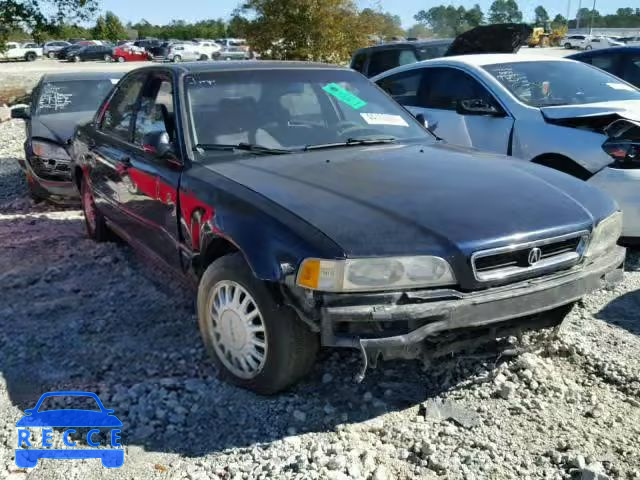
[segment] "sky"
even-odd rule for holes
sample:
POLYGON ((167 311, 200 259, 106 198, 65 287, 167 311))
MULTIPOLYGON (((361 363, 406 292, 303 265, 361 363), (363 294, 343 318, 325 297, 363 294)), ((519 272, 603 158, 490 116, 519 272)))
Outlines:
MULTIPOLYGON (((236 7, 240 4, 242 0, 179 0, 179 8, 174 0, 101 0, 103 11, 110 10, 124 20, 135 22, 143 18, 154 24, 163 24, 175 19, 194 21, 211 18, 227 18, 236 7)), ((356 0, 360 8, 381 6, 384 10, 401 17, 405 29, 415 23, 413 16, 420 10, 443 4, 470 8, 474 3, 478 3, 486 14, 493 0, 471 0, 465 1, 457 0, 356 0)), ((547 10, 552 18, 558 13, 566 17, 569 5, 571 9, 571 16, 574 17, 579 5, 590 8, 594 5, 592 0, 518 0, 519 5, 524 14, 525 21, 533 19, 533 12, 536 6, 543 5, 547 10)), ((596 0, 596 8, 601 14, 614 13, 618 7, 640 7, 640 0, 596 0)))

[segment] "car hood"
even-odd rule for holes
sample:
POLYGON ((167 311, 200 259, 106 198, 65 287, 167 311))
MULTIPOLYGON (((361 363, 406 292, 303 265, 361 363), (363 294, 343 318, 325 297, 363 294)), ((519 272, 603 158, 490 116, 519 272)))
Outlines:
POLYGON ((640 121, 640 100, 628 100, 626 101, 620 101, 602 102, 578 105, 543 107, 540 109, 545 118, 556 120, 573 118, 596 117, 611 115, 617 115, 621 118, 625 118, 629 120, 640 121))
POLYGON ((594 216, 600 215, 602 207, 609 213, 615 208, 612 201, 584 183, 563 174, 545 178, 535 172, 548 173, 546 168, 462 148, 440 144, 425 145, 400 144, 371 147, 357 147, 273 156, 254 156, 228 161, 205 162, 208 168, 241 184, 285 208, 315 227, 336 242, 349 257, 389 255, 435 254, 448 255, 453 249, 467 253, 478 249, 491 248, 522 240, 532 240, 591 228, 594 216))
POLYGON ((533 31, 531 27, 525 24, 507 23, 509 24, 495 24, 476 27, 457 36, 446 52, 445 56, 450 56, 470 54, 503 53, 516 53, 531 35, 533 31))
POLYGON ((73 137, 76 127, 91 120, 95 114, 95 111, 82 111, 78 112, 60 113, 45 115, 40 115, 32 117, 31 122, 31 133, 32 137, 44 138, 58 143, 63 145, 73 137))
POLYGON ((68 410, 53 410, 26 415, 19 420, 16 425, 18 427, 121 427, 122 423, 116 416, 97 411, 66 409, 68 410))

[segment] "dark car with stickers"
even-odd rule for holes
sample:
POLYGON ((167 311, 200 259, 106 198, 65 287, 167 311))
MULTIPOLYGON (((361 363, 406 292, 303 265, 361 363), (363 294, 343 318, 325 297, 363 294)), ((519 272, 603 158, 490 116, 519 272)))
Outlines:
POLYGON ((197 313, 201 335, 223 379, 264 394, 275 393, 295 383, 310 370, 319 346, 356 348, 362 353, 364 367, 380 358, 428 358, 466 343, 559 324, 579 298, 604 284, 620 280, 625 250, 616 245, 622 224, 617 205, 606 194, 561 172, 503 157, 444 144, 375 85, 355 71, 323 64, 265 61, 167 65, 142 68, 128 73, 101 107, 94 121, 78 129, 74 143, 74 180, 81 194, 88 236, 104 242, 113 232, 197 282, 197 313))
POLYGON ((63 203, 70 198, 77 198, 77 192, 71 181, 69 148, 76 127, 92 119, 98 107, 123 74, 116 72, 79 73, 45 74, 32 92, 31 103, 28 107, 17 107, 12 110, 12 117, 25 120, 26 132, 26 140, 24 146, 25 158, 18 161, 26 175, 30 194, 36 200, 46 199, 63 203))

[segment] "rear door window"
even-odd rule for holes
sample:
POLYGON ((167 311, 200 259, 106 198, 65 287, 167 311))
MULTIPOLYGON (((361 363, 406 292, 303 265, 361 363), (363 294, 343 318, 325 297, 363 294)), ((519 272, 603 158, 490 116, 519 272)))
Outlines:
POLYGON ((460 70, 452 68, 424 68, 422 71, 423 75, 417 97, 417 106, 425 108, 447 110, 456 110, 458 101, 465 99, 483 99, 487 104, 496 105, 497 103, 491 94, 476 80, 466 73, 460 70))
POLYGON ((589 63, 596 67, 611 73, 618 76, 620 75, 619 68, 619 63, 620 57, 617 55, 602 54, 600 55, 595 55, 591 56, 589 63))
POLYGON ((374 51, 371 56, 369 67, 368 75, 373 76, 405 64, 414 63, 418 61, 415 52, 411 49, 404 49, 396 48, 394 49, 374 51))
POLYGON ((628 82, 640 88, 640 54, 627 54, 623 62, 625 66, 624 70, 622 73, 622 78, 628 82))
POLYGON ((393 75, 379 81, 378 85, 396 100, 399 104, 406 106, 418 106, 418 91, 421 82, 423 69, 414 69, 408 71, 393 75))
POLYGON ((351 65, 351 68, 359 72, 363 73, 366 61, 367 56, 366 53, 362 52, 355 55, 351 65))
POLYGON ((117 90, 110 100, 107 108, 100 122, 100 130, 105 133, 125 141, 130 141, 130 128, 134 110, 146 78, 146 74, 137 74, 129 77, 122 81, 117 90))

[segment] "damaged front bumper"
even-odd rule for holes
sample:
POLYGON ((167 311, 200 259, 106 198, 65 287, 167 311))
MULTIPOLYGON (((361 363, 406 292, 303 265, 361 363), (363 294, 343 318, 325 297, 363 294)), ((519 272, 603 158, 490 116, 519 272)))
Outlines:
POLYGON ((445 334, 489 327, 495 338, 504 336, 497 333, 500 326, 511 327, 525 326, 526 318, 572 303, 587 294, 607 284, 621 281, 626 250, 616 246, 611 252, 587 264, 582 264, 569 270, 501 287, 467 293, 454 290, 433 290, 400 292, 381 294, 323 294, 320 321, 321 344, 326 346, 358 348, 363 354, 364 368, 358 377, 361 381, 369 363, 375 364, 379 356, 385 359, 398 358, 408 359, 424 357, 428 352, 425 340, 445 334))
POLYGON ((62 204, 71 203, 76 203, 79 197, 78 192, 72 181, 68 162, 57 161, 52 164, 48 161, 39 157, 31 155, 26 157, 24 164, 24 170, 31 189, 38 197, 62 204))

